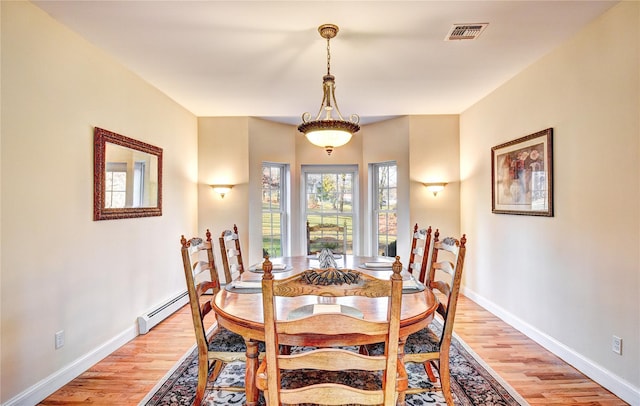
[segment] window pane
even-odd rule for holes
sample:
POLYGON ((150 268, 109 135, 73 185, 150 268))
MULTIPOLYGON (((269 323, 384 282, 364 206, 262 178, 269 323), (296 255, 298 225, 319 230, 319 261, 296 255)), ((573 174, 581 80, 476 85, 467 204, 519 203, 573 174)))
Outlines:
POLYGON ((388 185, 393 188, 397 187, 397 167, 398 166, 394 165, 389 167, 389 174, 388 179, 389 177, 388 185))
POLYGON ((278 256, 282 256, 280 227, 281 217, 279 213, 263 213, 262 220, 263 250, 263 255, 268 255, 273 257, 278 256))
POLYGON ((376 177, 374 180, 374 197, 377 201, 374 210, 376 213, 377 224, 375 225, 377 237, 374 241, 375 250, 379 255, 392 256, 396 256, 397 224, 397 165, 394 163, 381 163, 373 165, 372 174, 376 177))
POLYGON ((105 178, 105 208, 124 208, 126 204, 126 183, 127 173, 123 172, 107 171, 105 178))
POLYGON ((397 239, 397 215, 394 213, 380 213, 378 216, 378 255, 395 256, 395 243, 397 239))
POLYGON ((284 189, 285 185, 283 181, 285 175, 286 165, 280 164, 270 164, 264 163, 262 167, 262 225, 263 255, 267 254, 273 257, 278 256, 282 256, 284 252, 283 243, 284 238, 282 234, 286 228, 284 223, 286 216, 286 203, 281 200, 286 195, 284 189))
POLYGON ((314 230, 307 244, 308 252, 316 252, 323 248, 329 248, 340 253, 353 253, 353 206, 355 168, 334 166, 326 167, 327 171, 309 172, 303 168, 304 178, 306 220, 311 228, 320 225, 331 228, 331 230, 314 230))
POLYGON ((397 209, 397 188, 391 188, 393 189, 389 189, 388 194, 389 192, 388 205, 388 210, 396 211, 397 209))

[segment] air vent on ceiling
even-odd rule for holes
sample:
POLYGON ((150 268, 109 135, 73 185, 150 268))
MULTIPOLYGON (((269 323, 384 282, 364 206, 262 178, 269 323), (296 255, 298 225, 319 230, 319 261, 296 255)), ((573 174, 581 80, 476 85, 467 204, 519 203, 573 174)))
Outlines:
POLYGON ((478 38, 480 35, 488 25, 488 23, 478 23, 474 24, 454 24, 445 38, 445 41, 460 40, 472 40, 478 38))

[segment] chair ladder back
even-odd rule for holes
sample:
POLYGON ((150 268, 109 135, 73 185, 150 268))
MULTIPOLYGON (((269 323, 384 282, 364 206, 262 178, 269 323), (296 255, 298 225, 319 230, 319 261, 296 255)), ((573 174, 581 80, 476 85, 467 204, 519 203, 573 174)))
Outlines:
MULTIPOLYGON (((306 226, 307 256, 321 251, 321 249, 316 251, 312 250, 311 246, 315 243, 320 244, 330 244, 328 243, 336 244, 341 241, 337 238, 342 234, 342 250, 341 254, 346 255, 347 251, 347 243, 348 229, 346 221, 344 223, 342 227, 336 224, 320 224, 312 226, 310 224, 307 220, 306 226), (312 232, 320 232, 320 238, 312 239, 312 232), (337 237, 326 237, 324 233, 330 233, 330 235, 334 235, 337 237)), ((336 253, 335 249, 331 250, 336 253)))
POLYGON ((181 250, 186 281, 192 317, 194 325, 194 331, 199 348, 206 348, 207 337, 204 323, 204 319, 212 310, 211 302, 207 301, 201 304, 201 296, 210 290, 214 296, 220 289, 219 277, 216 269, 213 255, 211 233, 207 228, 206 235, 207 238, 205 242, 198 238, 193 238, 187 241, 183 234, 181 240, 181 250), (203 250, 207 252, 207 260, 199 259, 203 250), (204 280, 197 280, 208 270, 208 279, 204 280))
POLYGON ((415 261, 415 251, 417 244, 417 240, 416 235, 418 231, 418 225, 417 222, 414 226, 412 234, 412 241, 409 260, 408 266, 407 268, 410 273, 413 273, 413 265, 415 261))
POLYGON ((242 253, 241 250, 239 237, 237 225, 235 224, 234 223, 233 229, 234 239, 235 251, 235 255, 237 258, 237 262, 239 267, 239 271, 240 273, 244 272, 243 263, 242 253))
POLYGON ((349 315, 338 313, 329 313, 325 314, 319 314, 292 321, 280 320, 276 322, 277 333, 297 335, 314 333, 318 331, 318 326, 322 326, 323 334, 333 335, 348 334, 357 329, 364 335, 381 335, 387 333, 389 326, 387 322, 381 322, 368 321, 349 315))
POLYGON ((432 229, 430 225, 426 231, 424 246, 424 253, 422 258, 418 280, 424 284, 427 273, 428 260, 430 256, 431 248, 431 243, 432 235, 431 237, 432 229))
POLYGON ((278 355, 279 365, 282 369, 318 369, 318 365, 324 369, 330 371, 337 371, 350 369, 354 369, 370 371, 376 371, 385 369, 386 359, 384 356, 373 356, 363 355, 349 350, 320 348, 316 351, 306 353, 290 355, 278 355))
POLYGON ((427 261, 429 254, 431 239, 431 227, 418 229, 418 224, 416 223, 413 229, 412 238, 412 243, 408 268, 408 272, 416 276, 421 283, 425 281, 427 261))
POLYGON ((267 255, 263 264, 264 275, 262 280, 263 310, 265 329, 266 356, 258 371, 257 382, 266 383, 268 405, 292 404, 301 403, 342 404, 346 403, 395 405, 398 377, 406 378, 404 366, 398 359, 399 327, 402 301, 402 265, 397 256, 393 266, 393 273, 390 280, 382 280, 357 271, 344 269, 308 270, 300 274, 277 280, 273 279, 272 266, 267 255), (386 320, 368 320, 339 313, 320 313, 289 320, 277 318, 278 297, 295 297, 310 295, 337 297, 354 296, 373 298, 387 297, 388 301, 388 311, 386 320), (370 356, 334 347, 317 349, 291 355, 279 353, 279 334, 300 335, 317 333, 319 326, 324 326, 322 334, 340 336, 346 334, 385 335, 385 356, 370 356), (358 369, 383 372, 383 388, 376 390, 366 390, 350 387, 341 383, 312 384, 302 388, 293 389, 281 388, 281 370, 294 370, 313 369, 336 371, 358 369))
POLYGON ((223 269, 225 277, 225 281, 228 285, 232 280, 232 276, 230 270, 229 262, 227 254, 225 239, 224 238, 224 231, 219 239, 220 251, 223 265, 223 269))
POLYGON ((240 274, 244 273, 244 268, 238 232, 236 224, 235 223, 232 230, 224 230, 219 238, 219 241, 225 277, 226 284, 231 283, 236 270, 240 274), (231 262, 231 258, 235 258, 233 263, 231 262))
POLYGON ((466 235, 463 234, 462 238, 458 240, 451 238, 445 238, 439 245, 439 251, 449 251, 454 258, 453 262, 445 261, 447 265, 437 269, 450 270, 451 273, 447 272, 451 278, 450 284, 444 283, 437 288, 445 294, 447 299, 445 306, 443 303, 443 332, 441 338, 441 346, 446 345, 445 349, 449 347, 453 329, 460 288, 466 250, 466 235), (442 342, 447 339, 446 343, 442 342))
POLYGON ((426 279, 424 281, 425 285, 429 286, 434 281, 435 277, 435 269, 433 268, 433 264, 438 262, 438 250, 435 248, 439 241, 439 229, 436 229, 430 249, 430 251, 427 268, 428 272, 426 279))

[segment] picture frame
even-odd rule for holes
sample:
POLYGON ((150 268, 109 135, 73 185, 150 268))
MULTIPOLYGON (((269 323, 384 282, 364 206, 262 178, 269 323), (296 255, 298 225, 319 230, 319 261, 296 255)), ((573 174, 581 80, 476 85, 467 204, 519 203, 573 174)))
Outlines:
POLYGON ((552 217, 554 213, 553 208, 553 128, 547 129, 504 143, 491 148, 492 213, 552 217))

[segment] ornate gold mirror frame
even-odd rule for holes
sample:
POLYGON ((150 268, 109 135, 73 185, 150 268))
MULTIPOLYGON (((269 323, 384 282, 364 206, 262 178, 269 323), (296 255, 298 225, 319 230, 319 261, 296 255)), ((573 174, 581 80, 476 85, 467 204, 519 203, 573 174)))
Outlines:
POLYGON ((94 220, 103 220, 158 216, 162 216, 162 149, 116 133, 96 127, 94 133, 94 220))

